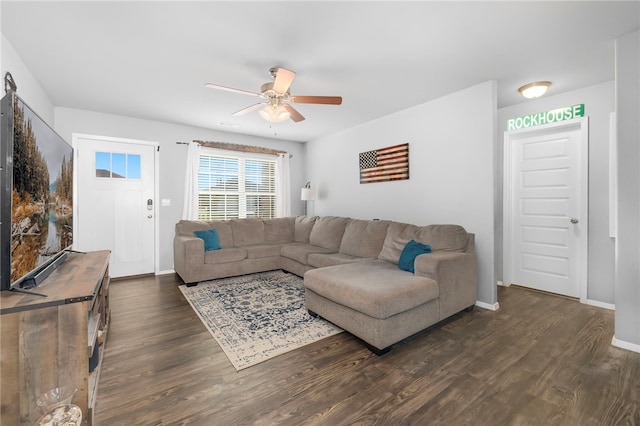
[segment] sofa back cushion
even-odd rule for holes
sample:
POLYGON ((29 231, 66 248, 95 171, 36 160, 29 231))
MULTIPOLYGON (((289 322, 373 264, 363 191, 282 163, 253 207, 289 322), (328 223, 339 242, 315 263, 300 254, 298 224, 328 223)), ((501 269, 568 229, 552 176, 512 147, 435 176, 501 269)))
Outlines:
POLYGON ((193 236, 193 231, 200 231, 210 229, 210 227, 207 222, 203 221, 181 220, 176 223, 175 228, 175 232, 176 236, 193 236))
POLYGON ((340 244, 339 251, 341 253, 362 258, 377 258, 381 250, 387 234, 387 229, 390 223, 389 221, 376 221, 370 220, 350 219, 347 224, 340 244))
POLYGON ((295 218, 294 237, 294 242, 309 243, 309 237, 312 229, 317 219, 317 216, 298 216, 295 218))
POLYGON ((313 245, 328 249, 337 253, 349 218, 344 217, 326 216, 322 216, 317 219, 313 227, 309 236, 309 243, 313 245))
POLYGON ((264 222, 265 242, 270 243, 282 243, 294 241, 295 217, 285 217, 281 218, 265 219, 264 222))
POLYGON ((258 218, 246 218, 242 219, 235 219, 230 221, 233 237, 233 242, 235 247, 257 244, 263 244, 265 241, 265 226, 263 220, 258 218))
POLYGON ((443 250, 446 251, 465 251, 469 240, 469 235, 463 227, 458 225, 438 225, 418 226, 410 224, 400 223, 393 222, 389 225, 382 249, 379 254, 378 258, 389 262, 397 264, 401 253, 406 244, 412 239, 420 243, 430 245, 433 251, 443 250))
POLYGON ((433 251, 448 251, 465 252, 468 244, 469 235, 463 226, 458 225, 440 224, 419 227, 416 237, 416 241, 430 245, 433 251))
POLYGON ((210 221, 188 220, 180 220, 176 225, 176 235, 189 236, 194 237, 194 231, 199 231, 211 229, 217 229, 219 240, 221 248, 233 247, 233 241, 231 227, 228 221, 210 221))

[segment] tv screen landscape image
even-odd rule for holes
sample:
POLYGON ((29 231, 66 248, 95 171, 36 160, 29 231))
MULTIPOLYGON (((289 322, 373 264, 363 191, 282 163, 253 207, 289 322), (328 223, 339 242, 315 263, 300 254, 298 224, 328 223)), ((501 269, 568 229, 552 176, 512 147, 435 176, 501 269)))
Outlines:
MULTIPOLYGON (((2 194, 2 248, 1 265, 2 289, 6 290, 16 285, 25 286, 28 277, 53 263, 73 244, 73 148, 50 127, 14 93, 9 93, 2 101, 2 153, 4 160, 2 194)), ((31 279, 31 286, 38 284, 31 279)))

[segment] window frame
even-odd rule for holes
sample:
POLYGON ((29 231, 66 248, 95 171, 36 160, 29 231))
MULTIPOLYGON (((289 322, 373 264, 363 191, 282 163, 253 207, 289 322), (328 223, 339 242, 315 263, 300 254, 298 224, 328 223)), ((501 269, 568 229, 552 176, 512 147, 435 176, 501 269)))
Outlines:
POLYGON ((223 150, 203 147, 198 157, 197 186, 197 212, 198 220, 227 220, 239 218, 276 218, 278 166, 277 158, 272 155, 223 150), (270 168, 266 177, 269 181, 267 191, 247 191, 247 184, 247 170, 246 163, 250 161, 267 162, 270 168), (202 171, 203 156, 222 161, 237 162, 237 174, 229 173, 229 169, 216 172, 202 171), (201 186, 206 185, 211 186, 222 178, 226 187, 228 181, 237 177, 237 184, 231 184, 229 189, 223 187, 219 190, 203 190, 201 186), (250 197, 257 197, 258 211, 248 211, 248 205, 251 205, 250 197), (212 205, 217 197, 218 202, 226 207, 222 209, 212 205), (260 198, 267 198, 266 206, 260 209, 260 198), (208 176, 210 181, 202 183, 202 176, 208 176), (203 198, 209 198, 208 206, 203 207, 206 203, 202 202, 203 198), (237 195, 237 201, 233 200, 237 195))

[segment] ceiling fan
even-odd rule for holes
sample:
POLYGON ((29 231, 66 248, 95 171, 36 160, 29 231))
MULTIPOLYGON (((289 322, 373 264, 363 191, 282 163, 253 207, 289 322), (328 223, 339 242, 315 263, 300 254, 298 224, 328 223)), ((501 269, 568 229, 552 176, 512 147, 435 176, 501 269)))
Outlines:
POLYGON ((259 93, 208 83, 205 86, 210 88, 248 95, 261 98, 263 101, 244 108, 231 114, 234 116, 242 115, 258 109, 261 116, 268 121, 273 122, 280 122, 289 119, 298 122, 306 119, 289 103, 307 103, 316 104, 339 105, 342 103, 342 97, 338 96, 291 96, 289 88, 297 73, 285 68, 274 67, 269 70, 269 72, 274 81, 263 84, 259 93))

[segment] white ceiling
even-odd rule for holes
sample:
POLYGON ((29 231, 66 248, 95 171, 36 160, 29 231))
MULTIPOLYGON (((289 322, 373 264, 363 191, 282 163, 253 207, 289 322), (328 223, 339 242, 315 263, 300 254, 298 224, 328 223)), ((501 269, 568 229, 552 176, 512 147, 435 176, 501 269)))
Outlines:
POLYGON ((614 79, 614 39, 640 28, 639 1, 613 2, 480 2, 377 1, 331 2, 296 1, 280 2, 216 1, 68 2, 15 2, 1 1, 2 32, 56 105, 66 107, 303 142, 347 128, 492 79, 498 81, 498 108, 525 101, 517 94, 517 87, 534 80, 551 80, 551 93, 559 93, 614 79), (342 106, 295 104, 306 121, 272 124, 261 119, 257 112, 234 118, 231 113, 256 102, 254 97, 204 88, 206 82, 252 91, 271 80, 267 70, 275 65, 292 69, 298 74, 291 87, 291 95, 342 95, 342 106))

